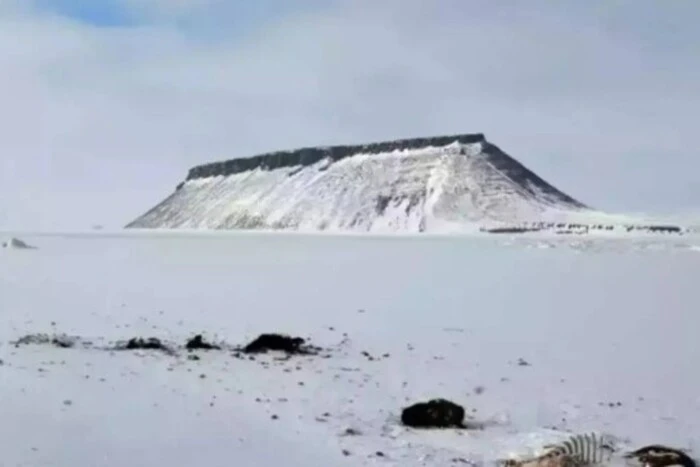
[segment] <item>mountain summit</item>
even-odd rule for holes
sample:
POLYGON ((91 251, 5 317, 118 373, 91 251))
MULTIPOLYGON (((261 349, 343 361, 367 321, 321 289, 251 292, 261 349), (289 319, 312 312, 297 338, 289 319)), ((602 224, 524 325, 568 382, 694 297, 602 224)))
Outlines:
POLYGON ((473 230, 494 225, 553 222, 579 222, 595 211, 551 185, 491 143, 481 134, 458 135, 407 139, 360 145, 303 148, 298 150, 273 152, 252 157, 211 163, 192 168, 185 179, 170 196, 126 227, 133 228, 249 229, 318 230, 380 232, 436 232, 473 230))

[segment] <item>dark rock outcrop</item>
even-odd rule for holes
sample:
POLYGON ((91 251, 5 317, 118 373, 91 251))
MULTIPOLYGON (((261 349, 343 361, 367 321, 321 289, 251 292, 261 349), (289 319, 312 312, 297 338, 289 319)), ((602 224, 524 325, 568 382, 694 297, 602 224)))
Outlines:
POLYGON ((210 163, 197 166, 189 170, 186 180, 216 176, 224 176, 256 169, 273 170, 277 168, 312 165, 324 159, 334 162, 359 154, 378 154, 398 150, 425 148, 429 146, 445 146, 455 142, 463 144, 471 144, 485 142, 484 134, 462 134, 461 135, 415 138, 371 143, 356 145, 344 145, 309 147, 292 150, 277 151, 245 158, 210 163))
POLYGON ((404 425, 415 428, 466 428, 464 423, 465 409, 460 405, 444 399, 434 399, 429 401, 417 403, 403 409, 401 417, 401 420, 404 425))
POLYGON ((134 337, 127 340, 129 341, 117 343, 114 348, 116 350, 157 350, 171 355, 175 354, 174 350, 159 339, 154 337, 145 338, 139 337, 134 337))
POLYGON ((185 348, 190 351, 193 350, 220 350, 221 348, 220 346, 204 341, 202 334, 197 334, 186 342, 185 348))
POLYGON ((268 334, 262 334, 241 349, 245 353, 264 353, 268 351, 280 351, 289 354, 303 354, 310 355, 315 354, 321 349, 305 344, 305 339, 282 334, 270 333, 268 334))
POLYGON ((625 454, 623 458, 630 459, 635 459, 645 466, 654 467, 681 466, 684 467, 696 467, 696 462, 687 454, 681 450, 662 445, 648 445, 631 452, 625 454))
POLYGON ((147 338, 147 339, 136 337, 128 340, 124 348, 128 350, 140 349, 157 350, 161 350, 165 348, 165 347, 161 340, 156 338, 147 338))

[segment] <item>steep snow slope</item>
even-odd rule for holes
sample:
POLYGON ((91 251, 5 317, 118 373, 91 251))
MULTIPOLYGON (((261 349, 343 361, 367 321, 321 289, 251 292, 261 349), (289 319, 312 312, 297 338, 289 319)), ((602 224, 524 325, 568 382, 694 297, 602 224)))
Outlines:
POLYGON ((617 435, 625 448, 658 442, 689 449, 700 436, 700 381, 697 370, 700 348, 697 343, 700 260, 697 237, 637 240, 533 240, 523 237, 401 237, 215 233, 133 232, 129 233, 90 233, 66 236, 11 234, 38 247, 34 250, 0 249, 0 415, 0 458, 3 465, 74 467, 139 465, 276 466, 410 466, 489 465, 496 459, 540 449, 542 443, 563 438, 569 431, 597 430, 617 435), (270 330, 308 336, 315 344, 329 348, 330 358, 261 356, 253 360, 235 358, 229 351, 199 352, 200 360, 189 360, 185 351, 173 356, 154 351, 110 352, 98 348, 135 335, 155 336, 178 344, 199 331, 212 340, 238 344, 270 330), (419 432, 400 427, 397 418, 403 405, 430 397, 446 397, 466 406, 476 419, 492 423, 480 432, 419 432), (36 332, 66 333, 94 341, 93 348, 56 348, 44 345, 12 346, 9 341, 36 332), (357 435, 343 434, 350 427, 357 435))
POLYGON ((482 134, 401 140, 358 146, 338 146, 271 153, 246 159, 237 159, 193 168, 184 183, 167 199, 127 226, 137 228, 271 229, 429 232, 472 229, 496 222, 588 222, 595 213, 579 202, 549 184, 485 139, 482 134))

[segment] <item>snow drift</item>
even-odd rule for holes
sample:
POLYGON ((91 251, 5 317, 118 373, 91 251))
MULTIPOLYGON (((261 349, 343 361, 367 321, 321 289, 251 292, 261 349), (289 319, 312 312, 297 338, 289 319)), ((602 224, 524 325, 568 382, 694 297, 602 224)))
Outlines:
POLYGON ((317 230, 377 232, 431 232, 462 231, 527 224, 531 228, 555 227, 568 228, 601 224, 611 220, 551 185, 486 139, 482 133, 409 139, 352 146, 317 147, 275 152, 252 157, 212 163, 192 168, 186 178, 169 197, 126 227, 133 228, 250 229, 317 230))

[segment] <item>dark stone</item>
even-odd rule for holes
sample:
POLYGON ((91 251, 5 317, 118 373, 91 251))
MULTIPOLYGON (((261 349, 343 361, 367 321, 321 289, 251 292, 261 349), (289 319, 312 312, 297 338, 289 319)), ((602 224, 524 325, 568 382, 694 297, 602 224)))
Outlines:
POLYGON ((71 339, 66 336, 54 336, 54 337, 51 342, 54 346, 61 348, 71 348, 75 346, 75 341, 71 339))
POLYGON ((623 456, 628 459, 635 458, 644 465, 651 467, 664 467, 673 465, 687 467, 696 467, 695 461, 687 454, 681 450, 662 445, 648 445, 631 452, 623 456))
POLYGON ((139 337, 135 337, 128 340, 124 348, 128 350, 142 349, 155 350, 161 350, 165 348, 164 344, 160 340, 156 338, 150 338, 144 339, 139 337))
POLYGON ((220 350, 221 348, 220 346, 206 342, 201 334, 198 334, 193 337, 187 341, 185 346, 187 350, 220 350))
POLYGON ((135 337, 130 339, 125 343, 119 343, 115 346, 115 350, 158 350, 170 354, 174 354, 173 350, 162 342, 160 339, 153 337, 147 338, 135 337))
POLYGON ((401 420, 403 424, 415 428, 467 428, 464 424, 465 410, 462 406, 444 399, 434 399, 427 402, 416 403, 402 410, 401 420))
POLYGON ((263 353, 269 351, 279 351, 291 354, 315 354, 319 349, 311 346, 305 345, 305 339, 298 337, 294 337, 282 334, 271 333, 267 334, 262 334, 254 340, 245 346, 242 350, 245 353, 263 353))

